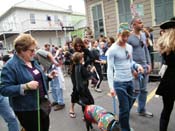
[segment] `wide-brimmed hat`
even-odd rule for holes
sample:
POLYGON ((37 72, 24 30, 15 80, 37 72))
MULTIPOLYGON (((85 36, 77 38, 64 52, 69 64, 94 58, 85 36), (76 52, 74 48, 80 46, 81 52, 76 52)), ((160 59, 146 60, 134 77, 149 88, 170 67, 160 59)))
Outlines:
POLYGON ((175 28, 175 16, 173 17, 169 20, 165 22, 160 25, 160 28, 163 29, 175 28))

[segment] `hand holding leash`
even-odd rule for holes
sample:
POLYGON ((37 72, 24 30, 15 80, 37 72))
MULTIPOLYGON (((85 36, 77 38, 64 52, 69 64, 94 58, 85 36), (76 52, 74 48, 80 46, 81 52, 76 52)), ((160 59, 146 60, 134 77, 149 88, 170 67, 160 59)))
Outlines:
POLYGON ((114 89, 110 89, 110 93, 113 98, 114 96, 115 98, 116 94, 114 89))

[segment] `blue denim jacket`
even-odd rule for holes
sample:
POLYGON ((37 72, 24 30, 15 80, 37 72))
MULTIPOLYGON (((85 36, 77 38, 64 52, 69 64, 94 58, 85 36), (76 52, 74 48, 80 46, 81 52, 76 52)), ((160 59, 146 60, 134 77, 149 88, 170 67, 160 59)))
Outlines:
MULTIPOLYGON (((9 96, 10 105, 12 106, 15 111, 30 111, 37 110, 37 90, 27 90, 24 92, 20 91, 22 90, 22 86, 21 85, 33 80, 34 80, 33 76, 32 75, 28 70, 26 67, 25 63, 15 54, 5 65, 2 70, 1 75, 1 79, 0 94, 4 95, 5 96, 9 96)), ((35 67, 41 72, 43 80, 43 84, 45 92, 47 93, 47 85, 48 79, 42 70, 40 66, 37 62, 33 60, 32 63, 34 67, 35 67)))

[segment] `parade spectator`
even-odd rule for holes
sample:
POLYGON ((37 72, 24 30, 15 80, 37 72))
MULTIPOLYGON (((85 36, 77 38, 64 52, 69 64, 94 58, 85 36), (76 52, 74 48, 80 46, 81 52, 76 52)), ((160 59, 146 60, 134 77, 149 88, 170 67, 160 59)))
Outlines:
MULTIPOLYGON (((10 106, 9 104, 9 100, 8 97, 5 97, 0 94, 0 117, 1 115, 7 124, 8 126, 8 131, 19 131, 19 126, 18 121, 13 110, 10 106)), ((3 63, 5 64, 10 58, 10 56, 8 55, 4 55, 2 58, 3 63)))
POLYGON ((153 48, 154 44, 153 31, 153 29, 149 27, 147 27, 143 29, 143 31, 145 34, 146 38, 146 42, 148 50, 150 55, 151 60, 152 70, 154 67, 154 53, 153 55, 154 51, 154 46, 153 48))
POLYGON ((107 50, 110 46, 111 47, 112 44, 115 43, 115 39, 112 37, 108 37, 107 42, 107 50))
POLYGON ((53 63, 51 70, 55 70, 57 71, 59 75, 52 79, 50 83, 50 87, 52 91, 52 93, 53 101, 52 106, 55 106, 54 111, 60 110, 64 108, 65 107, 63 95, 63 89, 65 88, 64 83, 64 79, 62 71, 61 66, 55 66, 53 63))
POLYGON ((43 105, 43 104, 49 108, 49 102, 47 98, 47 82, 49 78, 53 78, 56 74, 56 73, 57 72, 53 71, 47 76, 46 76, 38 63, 33 58, 35 54, 35 51, 37 44, 36 40, 30 35, 28 34, 20 34, 14 41, 14 47, 16 52, 12 58, 6 63, 2 70, 1 75, 1 82, 0 93, 5 96, 9 96, 10 105, 11 105, 14 111, 17 116, 20 123, 25 130, 30 131, 37 131, 38 129, 38 123, 40 123, 41 131, 49 131, 49 110, 46 111, 41 105, 43 105), (40 114, 40 118, 37 117, 38 111, 39 109, 40 114), (38 108, 37 102, 40 106, 38 108))
POLYGON ((132 107, 133 103, 135 99, 133 92, 133 83, 132 79, 133 79, 132 75, 132 71, 135 70, 139 72, 143 72, 143 67, 142 69, 141 65, 135 63, 132 59, 132 46, 127 43, 128 38, 130 33, 129 30, 128 25, 127 25, 123 23, 122 25, 121 23, 118 32, 118 38, 116 42, 109 48, 107 55, 107 61, 108 65, 107 72, 108 82, 110 90, 112 97, 114 94, 114 92, 116 92, 119 102, 119 120, 121 128, 121 131, 133 131, 132 127, 131 129, 129 123, 130 111, 132 107), (132 68, 133 70, 130 69, 132 68))
POLYGON ((36 51, 35 58, 39 63, 42 67, 44 71, 45 72, 46 72, 50 69, 52 64, 58 65, 59 67, 59 64, 55 59, 51 53, 51 52, 48 51, 46 47, 46 49, 41 49, 43 48, 39 49, 36 51))
POLYGON ((142 31, 143 27, 143 23, 141 19, 138 17, 134 17, 131 22, 131 26, 133 30, 130 35, 128 39, 128 43, 133 47, 133 60, 137 63, 141 64, 145 71, 143 83, 143 87, 141 88, 139 84, 138 74, 139 73, 135 71, 133 72, 134 76, 134 84, 135 92, 137 92, 139 93, 138 100, 138 108, 137 113, 141 116, 149 117, 153 117, 153 115, 152 113, 147 111, 145 107, 146 106, 147 94, 147 86, 148 82, 149 74, 151 71, 151 62, 149 52, 146 43, 146 39, 145 35, 142 31))
MULTIPOLYGON (((74 50, 74 52, 79 52, 83 53, 84 59, 84 65, 82 65, 86 68, 89 66, 87 65, 91 65, 93 59, 90 51, 86 48, 85 49, 85 45, 81 38, 77 37, 76 37, 73 42, 74 50)), ((77 104, 78 98, 79 100, 77 93, 75 79, 75 66, 72 62, 71 76, 71 80, 73 85, 73 91, 71 95, 71 104, 69 112, 71 118, 75 118, 76 116, 74 110, 74 106, 76 102, 77 104)))
POLYGON ((160 28, 164 30, 164 33, 159 38, 157 41, 158 48, 160 52, 161 53, 166 65, 167 65, 167 68, 161 80, 157 90, 156 93, 157 94, 161 96, 162 96, 163 106, 163 108, 161 114, 159 126, 159 131, 166 131, 168 130, 168 126, 172 110, 173 110, 173 108, 175 100, 175 87, 174 89, 175 81, 175 41, 175 16, 168 21, 160 25, 160 28))
POLYGON ((100 88, 101 83, 103 79, 102 71, 101 66, 101 64, 103 64, 107 63, 102 60, 100 60, 100 53, 98 49, 97 50, 98 45, 98 41, 94 41, 92 44, 92 48, 91 53, 93 57, 93 64, 95 67, 97 72, 94 72, 95 76, 94 74, 95 79, 97 79, 97 82, 95 86, 95 91, 98 92, 102 92, 102 90, 100 88))
POLYGON ((65 73, 64 71, 65 75, 69 74, 69 76, 71 72, 70 68, 71 70, 71 60, 72 54, 73 52, 69 50, 68 46, 65 46, 64 49, 64 69, 65 73))

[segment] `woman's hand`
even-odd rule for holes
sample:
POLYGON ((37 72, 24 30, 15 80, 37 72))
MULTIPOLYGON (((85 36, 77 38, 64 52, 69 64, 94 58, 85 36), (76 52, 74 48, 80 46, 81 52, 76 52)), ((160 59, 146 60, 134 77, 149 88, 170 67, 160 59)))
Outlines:
POLYGON ((25 84, 26 87, 24 88, 27 90, 36 90, 39 86, 39 82, 32 80, 34 81, 31 81, 25 84))

